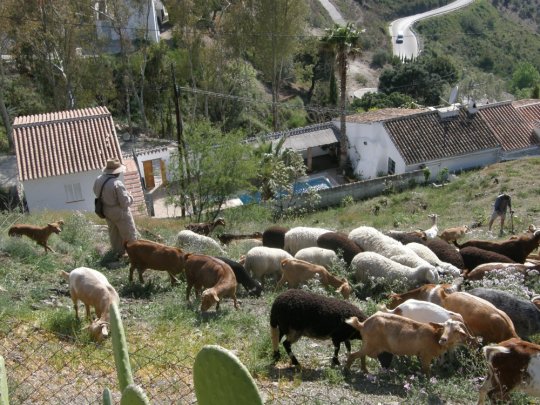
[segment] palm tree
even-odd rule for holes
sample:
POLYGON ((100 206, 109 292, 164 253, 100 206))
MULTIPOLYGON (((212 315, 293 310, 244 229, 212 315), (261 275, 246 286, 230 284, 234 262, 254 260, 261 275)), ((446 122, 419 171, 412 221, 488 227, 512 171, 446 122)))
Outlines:
POLYGON ((321 40, 324 47, 333 51, 336 56, 337 69, 339 74, 340 88, 340 168, 344 170, 347 160, 348 143, 346 135, 345 107, 346 103, 346 79, 348 67, 348 60, 357 56, 361 52, 358 47, 360 36, 359 32, 352 23, 347 23, 346 27, 337 24, 331 29, 326 29, 326 34, 321 40))

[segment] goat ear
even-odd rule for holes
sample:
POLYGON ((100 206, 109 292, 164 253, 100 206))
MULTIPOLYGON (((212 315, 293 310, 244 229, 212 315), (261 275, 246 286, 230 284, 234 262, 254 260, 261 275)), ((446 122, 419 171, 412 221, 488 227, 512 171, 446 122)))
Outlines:
POLYGON ((214 291, 213 290, 212 295, 216 302, 219 302, 220 300, 216 292, 214 291))
POLYGON ((440 323, 430 322, 428 323, 434 328, 438 330, 442 330, 444 327, 444 325, 440 323))

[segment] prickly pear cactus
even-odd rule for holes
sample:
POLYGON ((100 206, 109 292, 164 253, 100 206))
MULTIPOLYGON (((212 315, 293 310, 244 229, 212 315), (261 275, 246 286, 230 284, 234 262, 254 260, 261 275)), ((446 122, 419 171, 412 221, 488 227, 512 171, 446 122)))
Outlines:
POLYGON ((7 376, 4 359, 1 355, 0 357, 0 405, 9 405, 8 387, 7 380, 7 376))
POLYGON ((143 391, 139 386, 135 385, 130 385, 123 391, 121 400, 120 405, 149 405, 150 403, 147 397, 143 391))
POLYGON ((105 388, 102 395, 102 401, 103 405, 111 405, 113 404, 111 391, 107 388, 105 388))
POLYGON ((110 307, 110 322, 114 357, 117 373, 121 393, 125 390, 128 385, 133 385, 134 383, 131 370, 126 340, 124 330, 118 307, 114 302, 110 307))
POLYGON ((200 405, 251 405, 264 404, 255 383, 248 370, 233 353, 217 345, 209 345, 202 348, 196 357, 193 369, 194 383, 197 400, 200 405))
MULTIPOLYGON (((110 322, 114 357, 120 389, 122 393, 121 401, 121 405, 149 405, 150 403, 142 388, 135 384, 133 380, 126 340, 124 331, 118 307, 114 302, 110 307, 110 322)), ((103 403, 108 404, 112 403, 112 398, 109 390, 106 388, 103 394, 103 403), (108 392, 108 396, 106 398, 106 392, 108 392)))

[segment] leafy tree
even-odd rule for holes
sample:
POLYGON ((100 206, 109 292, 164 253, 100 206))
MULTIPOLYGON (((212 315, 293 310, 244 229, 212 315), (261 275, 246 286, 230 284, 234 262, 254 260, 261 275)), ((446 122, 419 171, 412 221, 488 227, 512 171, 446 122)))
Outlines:
POLYGON ((529 62, 523 62, 518 65, 514 71, 512 76, 511 85, 512 90, 532 89, 536 84, 540 83, 540 74, 536 68, 529 62))
POLYGON ((346 164, 348 152, 348 143, 346 135, 346 91, 346 79, 348 67, 348 62, 349 58, 353 58, 360 53, 360 49, 358 48, 360 37, 359 33, 352 23, 349 23, 345 26, 336 25, 331 29, 326 29, 326 34, 321 40, 324 47, 331 49, 336 54, 336 61, 340 84, 340 168, 344 168, 346 164))
POLYGON ((73 1, 51 0, 34 2, 16 2, 10 1, 6 10, 13 18, 8 35, 13 41, 12 52, 16 58, 20 73, 32 76, 40 85, 51 104, 59 108, 73 108, 77 106, 77 88, 85 85, 79 81, 80 60, 77 55, 76 48, 83 47, 90 42, 94 41, 95 26, 89 23, 94 21, 92 8, 82 2, 73 1))
POLYGON ((387 94, 395 92, 400 92, 410 96, 421 104, 434 105, 440 104, 440 99, 444 88, 457 82, 458 76, 456 67, 446 57, 428 56, 423 56, 414 61, 401 64, 392 68, 384 69, 379 79, 379 90, 387 94))
MULTIPOLYGON (((4 126, 7 139, 8 147, 11 151, 13 148, 13 141, 11 119, 10 115, 6 106, 6 81, 7 83, 3 57, 0 59, 0 117, 4 126)), ((6 54, 9 46, 9 38, 6 31, 2 30, 0 33, 0 55, 6 54)), ((8 3, 3 1, 0 5, 0 15, 4 14, 4 11, 8 3)), ((9 20, 4 22, 4 24, 10 24, 9 20)))
POLYGON ((292 71, 294 54, 301 43, 307 16, 307 9, 305 0, 247 0, 249 1, 231 3, 224 27, 228 32, 234 32, 228 38, 230 46, 239 54, 247 55, 261 73, 264 80, 270 84, 272 100, 272 119, 274 131, 280 130, 281 125, 278 112, 279 94, 287 73, 292 71))
POLYGON ((540 99, 540 84, 536 84, 531 94, 531 98, 536 99, 540 99))
MULTIPOLYGON (((300 195, 294 188, 294 184, 302 177, 306 175, 306 167, 302 156, 296 152, 289 148, 283 149, 283 145, 286 138, 282 137, 277 143, 263 143, 256 149, 255 153, 260 159, 256 182, 258 188, 261 195, 261 200, 269 202, 272 208, 273 219, 276 220, 286 214, 294 211, 294 207, 299 201, 300 195)), ((317 196, 312 194, 305 196, 310 202, 316 200, 317 196)))
POLYGON ((379 50, 374 53, 374 54, 372 58, 372 66, 376 68, 381 68, 391 60, 392 56, 385 50, 379 50))
MULTIPOLYGON (((200 221, 205 213, 214 218, 218 216, 226 201, 241 191, 249 189, 251 186, 249 181, 255 172, 255 162, 252 156, 252 148, 243 142, 244 135, 240 132, 234 132, 223 134, 205 119, 186 126, 184 134, 188 151, 191 178, 179 192, 171 198, 176 205, 180 205, 182 201, 187 200, 189 196, 194 198, 189 202, 196 221, 200 221)), ((177 160, 171 165, 175 172, 174 180, 179 180, 185 173, 185 166, 177 160)))
POLYGON ((398 108, 402 107, 407 108, 414 108, 414 100, 408 95, 397 92, 388 94, 382 93, 366 93, 359 99, 355 99, 352 104, 352 108, 359 108, 364 111, 368 111, 372 109, 389 108, 398 108))

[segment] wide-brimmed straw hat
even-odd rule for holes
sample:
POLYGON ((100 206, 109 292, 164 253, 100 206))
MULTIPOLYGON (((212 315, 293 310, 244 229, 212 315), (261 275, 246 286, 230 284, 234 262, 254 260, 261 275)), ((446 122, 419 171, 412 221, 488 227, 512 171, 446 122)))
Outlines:
POLYGON ((108 159, 106 163, 106 167, 103 169, 103 173, 108 174, 118 174, 124 172, 126 168, 125 165, 121 164, 119 160, 120 159, 114 158, 112 159, 108 159))

